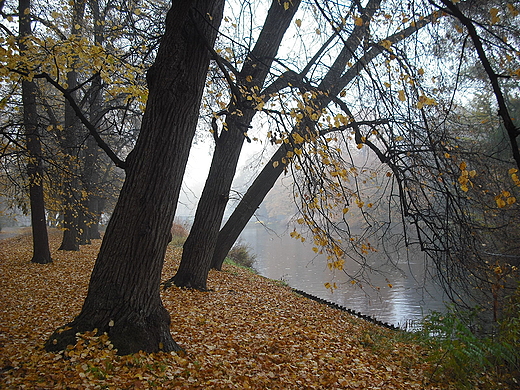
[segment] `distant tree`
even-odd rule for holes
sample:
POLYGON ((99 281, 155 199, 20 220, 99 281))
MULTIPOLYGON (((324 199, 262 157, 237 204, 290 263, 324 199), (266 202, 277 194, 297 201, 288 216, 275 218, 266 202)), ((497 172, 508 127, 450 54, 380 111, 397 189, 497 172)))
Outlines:
MULTIPOLYGON (((23 125, 25 129, 26 145, 28 156, 27 173, 28 177, 32 232, 33 242, 33 256, 31 261, 37 263, 44 264, 52 262, 49 246, 45 213, 43 173, 42 151, 40 139, 41 126, 38 115, 36 102, 37 88, 34 81, 30 80, 22 80, 23 125)), ((24 41, 32 34, 30 11, 31 9, 31 4, 30 0, 19 0, 19 24, 20 40, 19 45, 21 51, 27 50, 27 42, 24 41)))

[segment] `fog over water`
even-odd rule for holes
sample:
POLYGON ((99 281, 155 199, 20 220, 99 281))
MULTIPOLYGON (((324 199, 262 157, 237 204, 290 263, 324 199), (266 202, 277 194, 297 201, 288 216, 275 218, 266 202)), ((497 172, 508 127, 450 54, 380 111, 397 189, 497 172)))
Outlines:
MULTIPOLYGON (((443 311, 445 307, 443 294, 441 288, 433 283, 431 275, 426 275, 425 256, 421 253, 408 253, 392 260, 398 267, 383 267, 384 274, 372 273, 368 275, 369 281, 363 282, 363 288, 351 284, 351 279, 341 271, 332 272, 328 268, 325 256, 317 256, 312 250, 311 239, 304 243, 290 237, 293 226, 287 223, 274 222, 261 225, 254 216, 239 239, 249 245, 256 256, 255 267, 261 275, 277 280, 284 280, 292 287, 351 309, 373 317, 381 321, 396 325, 402 325, 421 318, 431 310, 443 311), (325 287, 326 282, 336 283, 337 287, 333 292, 325 287)), ((195 212, 197 202, 205 182, 211 161, 212 147, 206 143, 195 144, 191 152, 177 214, 182 219, 191 219, 195 212)), ((247 145, 246 148, 255 149, 241 157, 241 163, 233 188, 239 193, 244 192, 255 173, 255 168, 263 165, 253 155, 258 152, 258 145, 247 145)), ((285 200, 272 203, 271 210, 280 213, 282 208, 288 208, 281 214, 287 214, 292 208, 281 183, 290 179, 286 177, 279 180, 278 187, 267 196, 277 196, 285 200)), ((370 261, 375 265, 383 264, 382 255, 377 252, 371 255, 370 261)), ((356 264, 345 262, 345 268, 351 270, 356 268, 356 264)), ((260 208, 262 214, 270 214, 263 204, 260 208)), ((234 206, 234 202, 230 201, 229 214, 234 206)), ((261 219, 266 222, 271 220, 265 215, 261 219)), ((287 221, 293 215, 288 215, 287 221)))
MULTIPOLYGON (((325 256, 318 256, 311 250, 312 246, 291 238, 289 234, 292 229, 283 224, 263 226, 258 223, 250 223, 239 238, 249 245, 257 257, 255 267, 261 275, 278 280, 284 280, 292 287, 351 309, 373 317, 383 322, 396 325, 403 325, 410 321, 417 320, 432 310, 441 311, 445 309, 442 290, 432 282, 430 277, 425 276, 424 255, 419 253, 402 260, 402 264, 398 264, 398 270, 394 267, 387 267, 384 276, 374 272, 369 275, 372 286, 364 283, 363 288, 353 285, 345 273, 337 270, 333 272, 328 269, 325 256), (335 282, 338 288, 332 291, 325 287, 326 282, 335 282)), ((345 268, 355 268, 355 264, 346 263, 345 268)))

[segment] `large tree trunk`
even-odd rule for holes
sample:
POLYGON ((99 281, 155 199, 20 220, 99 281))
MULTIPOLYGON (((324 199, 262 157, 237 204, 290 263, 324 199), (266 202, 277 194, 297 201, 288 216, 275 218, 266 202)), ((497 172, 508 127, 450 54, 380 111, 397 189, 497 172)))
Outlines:
MULTIPOLYGON (((226 117, 227 130, 221 130, 220 135, 216 135, 217 140, 210 170, 203 192, 199 201, 194 221, 190 230, 190 234, 184 245, 182 259, 176 275, 168 281, 166 285, 173 282, 175 285, 205 290, 208 274, 211 267, 211 263, 228 198, 246 133, 256 112, 255 107, 258 103, 251 104, 251 100, 247 100, 247 96, 235 96, 237 103, 229 105, 226 117)), ((283 2, 273 0, 265 22, 256 44, 245 63, 238 78, 238 83, 246 89, 253 91, 253 87, 262 88, 282 39, 301 1, 292 1, 290 6, 286 10, 283 2)))
POLYGON ((141 350, 148 352, 180 350, 170 335, 170 318, 160 299, 160 278, 166 248, 170 239, 170 231, 193 136, 196 128, 200 103, 209 62, 208 44, 213 46, 222 15, 224 0, 175 0, 166 18, 166 32, 162 39, 155 63, 148 73, 149 96, 140 134, 135 147, 127 160, 126 179, 103 241, 91 278, 88 293, 81 312, 73 322, 53 334, 46 345, 48 350, 60 350, 75 342, 75 333, 95 329, 107 333, 120 354, 128 354, 141 350))
MULTIPOLYGON (((29 183, 29 189, 31 216, 31 220, 33 243, 33 256, 31 261, 37 263, 44 264, 52 262, 48 241, 44 201, 43 178, 43 167, 41 155, 41 147, 36 100, 37 87, 33 81, 22 80, 22 96, 24 127, 28 157, 27 171, 29 183)), ((20 51, 27 49, 23 39, 32 33, 31 24, 30 13, 24 11, 31 6, 30 0, 20 0, 19 8, 20 51)))

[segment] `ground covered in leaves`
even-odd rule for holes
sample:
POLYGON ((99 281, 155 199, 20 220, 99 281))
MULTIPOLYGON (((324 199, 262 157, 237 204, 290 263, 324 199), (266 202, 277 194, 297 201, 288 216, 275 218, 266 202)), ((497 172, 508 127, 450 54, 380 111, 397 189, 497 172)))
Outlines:
MULTIPOLYGON (((174 338, 187 352, 184 356, 166 353, 118 356, 106 336, 97 337, 93 334, 79 335, 77 344, 58 354, 44 352, 43 344, 55 328, 72 320, 79 312, 87 289, 89 276, 100 244, 99 240, 82 248, 79 253, 57 251, 60 236, 56 231, 50 235, 54 263, 47 265, 31 264, 30 236, 15 237, 0 241, 0 388, 27 389, 137 389, 141 388, 188 389, 448 389, 450 384, 431 381, 434 367, 425 362, 425 351, 415 344, 402 342, 397 332, 381 328, 343 312, 297 295, 290 288, 237 267, 225 265, 223 273, 212 271, 209 282, 212 291, 204 292, 173 288, 162 293, 163 300, 172 317, 171 331, 174 338)), ((169 247, 163 279, 171 278, 177 266, 180 248, 169 247)))

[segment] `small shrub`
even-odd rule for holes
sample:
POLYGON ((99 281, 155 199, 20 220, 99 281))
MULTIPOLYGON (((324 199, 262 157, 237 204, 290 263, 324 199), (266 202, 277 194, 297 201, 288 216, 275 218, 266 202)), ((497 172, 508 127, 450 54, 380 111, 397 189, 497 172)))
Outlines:
POLYGON ((494 377, 496 381, 508 381, 510 377, 514 384, 514 374, 518 369, 518 353, 509 340, 505 340, 499 335, 494 337, 490 336, 482 336, 474 331, 476 322, 476 312, 467 313, 457 312, 452 308, 446 313, 433 312, 424 319, 422 325, 421 338, 432 350, 431 360, 436 364, 436 370, 434 374, 440 374, 450 377, 459 383, 460 388, 472 388, 479 375, 485 374, 490 377, 494 377))
POLYGON ((182 223, 177 221, 174 221, 171 230, 172 237, 171 244, 175 246, 182 246, 186 240, 189 234, 189 230, 186 223, 182 223))
POLYGON ((254 270, 254 264, 256 259, 256 255, 251 252, 251 248, 246 244, 239 242, 232 248, 228 254, 228 258, 237 265, 248 268, 254 270))

